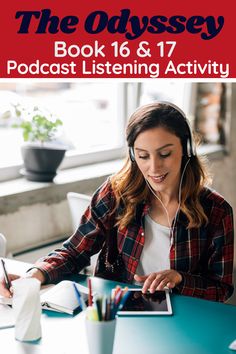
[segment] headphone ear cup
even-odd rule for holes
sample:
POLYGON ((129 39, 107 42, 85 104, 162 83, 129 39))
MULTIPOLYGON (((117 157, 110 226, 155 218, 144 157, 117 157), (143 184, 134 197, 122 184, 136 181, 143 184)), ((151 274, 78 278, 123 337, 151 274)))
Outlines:
POLYGON ((187 149, 187 156, 190 157, 192 156, 192 149, 190 139, 187 139, 187 145, 186 143, 187 147, 186 145, 187 149))
POLYGON ((131 162, 135 162, 135 157, 133 147, 130 147, 129 150, 129 154, 131 162))
POLYGON ((188 121, 186 120, 188 119, 185 119, 189 133, 189 137, 188 137, 186 146, 187 150, 187 153, 188 157, 195 156, 196 156, 196 148, 193 138, 192 132, 188 121))

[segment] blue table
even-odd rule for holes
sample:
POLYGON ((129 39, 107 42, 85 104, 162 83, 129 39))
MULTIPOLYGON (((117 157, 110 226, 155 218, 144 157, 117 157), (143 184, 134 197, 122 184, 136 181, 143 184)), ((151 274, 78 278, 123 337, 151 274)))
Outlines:
MULTIPOLYGON (((236 308, 235 306, 189 297, 179 295, 171 294, 171 299, 173 311, 173 316, 137 317, 131 317, 119 318, 117 331, 120 339, 120 343, 116 343, 114 354, 140 353, 157 354, 213 354, 234 353, 227 347, 236 337, 236 308)), ((94 278, 93 283, 95 291, 109 290, 115 285, 108 281, 94 278)))
MULTIPOLYGON (((223 304, 194 298, 171 294, 171 299, 173 310, 173 316, 137 317, 126 316, 118 319, 113 354, 128 354, 132 353, 139 354, 215 354, 234 353, 227 347, 236 337, 236 307, 231 305, 223 304)), ((67 315, 44 311, 42 318, 42 339, 35 343, 23 343, 19 342, 14 339, 14 328, 10 329, 0 330, 0 354, 50 354, 54 353, 59 354, 87 354, 88 352, 84 326, 84 315, 82 314, 72 317, 67 315)), ((97 278, 93 278, 93 289, 97 292, 109 292, 117 283, 97 278)), ((86 276, 76 276, 74 279, 84 285, 86 284, 86 276)))

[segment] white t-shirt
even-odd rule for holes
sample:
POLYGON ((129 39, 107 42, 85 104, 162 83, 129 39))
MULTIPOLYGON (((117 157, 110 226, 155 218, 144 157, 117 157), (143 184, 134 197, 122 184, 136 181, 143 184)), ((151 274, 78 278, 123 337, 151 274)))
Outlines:
POLYGON ((136 272, 139 275, 147 275, 151 273, 163 270, 170 269, 170 261, 169 257, 170 249, 170 228, 159 224, 152 220, 150 216, 146 214, 145 219, 145 240, 144 245, 138 266, 136 272))

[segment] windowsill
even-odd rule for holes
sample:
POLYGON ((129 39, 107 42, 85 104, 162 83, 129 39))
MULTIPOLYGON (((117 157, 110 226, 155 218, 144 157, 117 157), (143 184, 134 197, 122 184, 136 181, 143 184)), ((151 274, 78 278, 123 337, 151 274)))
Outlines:
POLYGON ((0 183, 0 214, 7 214, 18 210, 22 206, 27 206, 38 203, 45 203, 50 204, 57 203, 65 199, 66 199, 66 194, 71 191, 89 194, 94 193, 94 185, 102 184, 105 178, 119 170, 123 164, 123 160, 115 160, 101 163, 64 170, 60 170, 55 178, 53 183, 32 182, 22 178, 17 179, 0 183))

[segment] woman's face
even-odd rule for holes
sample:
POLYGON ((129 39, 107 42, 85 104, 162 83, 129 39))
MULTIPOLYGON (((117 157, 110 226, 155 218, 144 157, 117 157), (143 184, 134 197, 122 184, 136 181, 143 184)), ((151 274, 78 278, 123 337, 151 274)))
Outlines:
POLYGON ((182 146, 179 138, 162 127, 157 127, 145 131, 139 134, 136 139, 134 145, 135 160, 141 172, 146 180, 148 181, 155 192, 174 194, 178 192, 182 158, 182 146))

